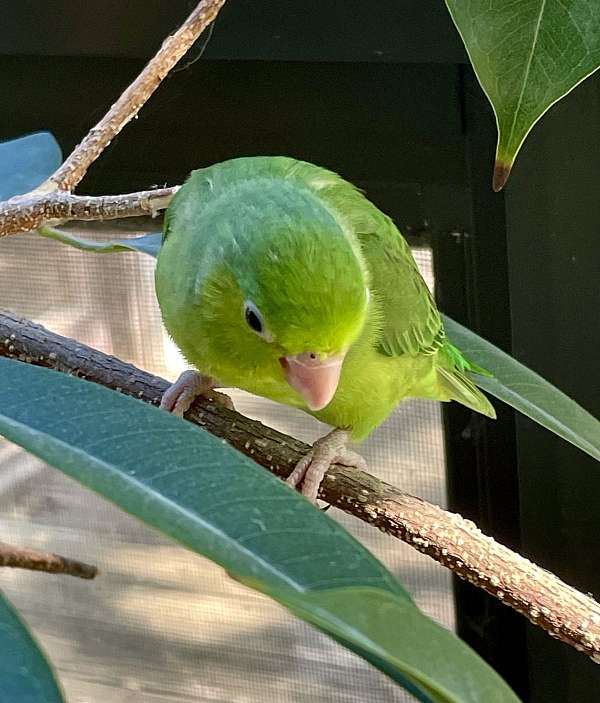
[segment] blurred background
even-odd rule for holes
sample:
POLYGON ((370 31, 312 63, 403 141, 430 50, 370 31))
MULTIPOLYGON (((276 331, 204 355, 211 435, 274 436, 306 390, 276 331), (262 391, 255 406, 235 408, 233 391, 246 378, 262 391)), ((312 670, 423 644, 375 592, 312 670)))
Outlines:
MULTIPOLYGON (((600 337, 597 304, 600 214, 600 76, 591 77, 549 112, 529 137, 505 193, 491 193, 491 169, 496 138, 494 117, 474 77, 443 3, 417 0, 329 3, 318 0, 236 0, 225 5, 206 48, 204 37, 88 173, 78 193, 117 193, 182 182, 191 169, 241 155, 286 154, 331 168, 359 186, 395 220, 408 239, 442 309, 541 373, 598 417, 600 413, 600 385, 595 374, 600 337)), ((0 448, 0 529, 4 541, 53 550, 97 564, 102 574, 93 582, 2 569, 0 586, 22 612, 57 667, 71 703, 219 701, 237 703, 327 701, 407 701, 382 675, 260 596, 242 588, 209 563, 181 549, 5 442, 0 448)), ((480 527, 585 592, 599 593, 597 506, 600 499, 600 474, 592 459, 497 403, 498 420, 493 423, 455 404, 407 402, 363 446, 373 472, 392 483, 475 520, 480 527)), ((127 86, 166 36, 196 4, 189 0, 87 0, 1 2, 3 31, 0 35, 0 140, 49 129, 67 154, 127 86)), ((0 305, 173 380, 183 364, 164 333, 153 295, 153 260, 138 254, 90 256, 28 234, 0 241, 0 305)), ((507 608, 396 541, 332 510, 409 588, 422 608, 484 655, 528 703, 592 703, 597 700, 598 670, 590 661, 525 622, 507 608)), ((310 418, 237 393, 235 403, 241 411, 309 441, 320 433, 310 418)), ((149 223, 133 222, 126 227, 147 229, 149 223)))

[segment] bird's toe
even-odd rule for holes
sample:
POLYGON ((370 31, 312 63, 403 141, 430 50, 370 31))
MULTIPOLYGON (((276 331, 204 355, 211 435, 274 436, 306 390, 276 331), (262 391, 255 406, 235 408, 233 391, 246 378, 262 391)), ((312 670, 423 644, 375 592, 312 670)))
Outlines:
POLYGON ((216 402, 233 409, 233 404, 230 398, 226 395, 213 390, 216 382, 211 378, 193 370, 189 370, 182 373, 179 377, 164 393, 159 406, 177 416, 182 417, 192 404, 196 397, 200 395, 210 396, 216 402))
POLYGON ((339 464, 364 470, 368 467, 364 458, 355 451, 348 449, 346 445, 349 440, 349 434, 346 430, 336 429, 324 437, 316 441, 311 449, 296 465, 286 482, 290 485, 296 487, 301 486, 301 492, 311 502, 316 503, 320 486, 326 473, 333 464, 339 464))
POLYGON ((291 474, 287 478, 285 482, 293 487, 298 487, 303 481, 313 458, 313 451, 311 450, 298 461, 291 474))

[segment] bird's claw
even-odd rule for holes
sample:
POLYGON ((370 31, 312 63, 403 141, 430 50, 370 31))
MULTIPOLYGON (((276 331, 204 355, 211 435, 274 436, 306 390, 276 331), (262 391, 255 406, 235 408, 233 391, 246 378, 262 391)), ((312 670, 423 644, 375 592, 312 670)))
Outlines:
POLYGON ((213 390, 218 383, 215 379, 192 370, 188 370, 182 373, 176 381, 164 393, 160 403, 160 407, 180 417, 187 411, 197 396, 202 395, 231 410, 236 410, 229 395, 213 390))
POLYGON ((299 460, 286 482, 293 487, 301 486, 302 494, 311 502, 316 503, 319 487, 328 469, 335 463, 364 470, 368 467, 365 459, 360 455, 347 447, 350 437, 346 430, 336 429, 327 435, 316 441, 309 452, 299 460))

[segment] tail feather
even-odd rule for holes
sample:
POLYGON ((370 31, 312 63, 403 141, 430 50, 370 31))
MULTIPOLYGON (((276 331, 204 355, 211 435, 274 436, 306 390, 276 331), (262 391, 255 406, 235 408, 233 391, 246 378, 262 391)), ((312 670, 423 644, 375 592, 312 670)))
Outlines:
POLYGON ((495 410, 485 395, 476 387, 474 383, 461 372, 456 369, 452 371, 438 367, 438 382, 440 387, 449 400, 456 400, 467 407, 493 419, 497 418, 495 410))
POLYGON ((485 395, 479 390, 474 382, 465 373, 472 372, 487 376, 493 376, 490 372, 469 361, 456 347, 447 342, 440 351, 441 363, 437 368, 438 380, 441 391, 446 395, 448 400, 455 400, 473 410, 493 419, 497 418, 495 410, 485 395))

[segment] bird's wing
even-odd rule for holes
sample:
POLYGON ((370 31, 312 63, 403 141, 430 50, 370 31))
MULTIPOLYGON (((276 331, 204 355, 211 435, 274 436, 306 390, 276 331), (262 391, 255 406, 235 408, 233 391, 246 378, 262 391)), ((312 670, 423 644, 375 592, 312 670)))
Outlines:
POLYGON ((446 338, 441 318, 427 286, 418 269, 407 242, 389 218, 374 208, 375 212, 369 213, 355 230, 370 272, 372 293, 378 301, 381 317, 380 351, 389 356, 427 354, 434 354, 444 345, 446 338))
POLYGON ((487 399, 466 374, 467 371, 486 372, 469 361, 447 339, 440 315, 428 289, 417 267, 407 242, 388 217, 378 212, 374 219, 379 221, 379 227, 360 227, 356 230, 372 279, 372 288, 381 305, 382 323, 382 332, 379 344, 380 351, 388 356, 436 354, 436 367, 438 386, 436 397, 441 400, 455 400, 470 408, 490 417, 495 417, 495 410, 487 399))

